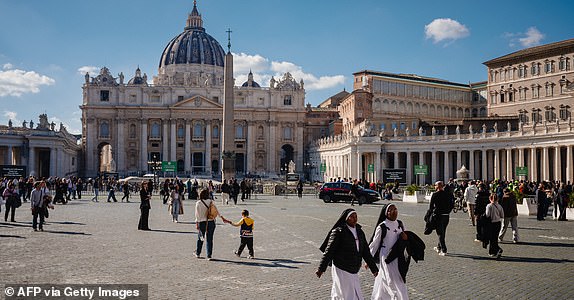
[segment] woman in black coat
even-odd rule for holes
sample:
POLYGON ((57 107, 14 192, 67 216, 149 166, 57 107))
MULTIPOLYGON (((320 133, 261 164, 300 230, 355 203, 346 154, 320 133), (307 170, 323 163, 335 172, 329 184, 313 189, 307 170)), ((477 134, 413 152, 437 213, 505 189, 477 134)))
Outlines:
POLYGON ((151 194, 148 190, 148 183, 144 181, 142 184, 142 188, 140 191, 140 198, 141 202, 140 207, 141 213, 138 226, 138 230, 151 230, 149 227, 148 221, 149 217, 149 211, 151 208, 150 202, 151 194))

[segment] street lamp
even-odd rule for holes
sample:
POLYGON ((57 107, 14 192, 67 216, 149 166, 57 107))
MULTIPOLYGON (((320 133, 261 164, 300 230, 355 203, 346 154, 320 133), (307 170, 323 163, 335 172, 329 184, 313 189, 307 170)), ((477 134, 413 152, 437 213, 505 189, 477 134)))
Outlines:
POLYGON ((307 162, 304 162, 305 176, 306 179, 310 181, 311 181, 310 178, 310 171, 311 163, 307 162))
POLYGON ((158 153, 152 153, 151 156, 151 161, 148 161, 148 165, 150 165, 153 173, 154 190, 157 188, 158 184, 156 176, 156 172, 158 169, 160 165, 159 157, 158 153))

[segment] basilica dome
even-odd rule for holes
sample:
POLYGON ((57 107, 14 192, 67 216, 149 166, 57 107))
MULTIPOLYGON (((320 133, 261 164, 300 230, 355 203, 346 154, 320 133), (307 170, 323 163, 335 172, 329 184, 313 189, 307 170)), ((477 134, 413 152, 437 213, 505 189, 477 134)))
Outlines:
POLYGON ((188 17, 186 26, 183 32, 172 39, 165 48, 162 54, 159 66, 161 68, 168 65, 179 64, 201 64, 219 66, 223 68, 225 52, 217 40, 207 33, 203 27, 201 15, 199 14, 195 2, 193 9, 188 17))

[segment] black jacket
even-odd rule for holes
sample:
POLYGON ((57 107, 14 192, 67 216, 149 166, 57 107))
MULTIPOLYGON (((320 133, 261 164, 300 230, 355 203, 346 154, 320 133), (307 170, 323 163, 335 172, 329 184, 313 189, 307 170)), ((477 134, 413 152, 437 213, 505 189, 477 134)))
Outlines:
POLYGON ((320 263, 319 269, 321 272, 325 272, 329 263, 333 262, 336 267, 350 273, 355 274, 360 270, 363 258, 368 265, 372 273, 378 272, 378 269, 374 260, 370 253, 369 247, 364 233, 361 228, 361 226, 357 224, 356 226, 359 243, 359 251, 357 251, 355 240, 353 235, 346 225, 335 228, 330 233, 329 239, 320 263))
POLYGON ((395 259, 398 259, 398 265, 399 271, 404 282, 406 283, 406 277, 409 267, 411 256, 416 263, 420 260, 424 260, 424 251, 426 246, 420 237, 413 232, 409 231, 405 231, 408 237, 407 240, 398 239, 391 249, 385 261, 387 264, 391 262, 395 259), (405 248, 408 255, 405 258, 405 248))

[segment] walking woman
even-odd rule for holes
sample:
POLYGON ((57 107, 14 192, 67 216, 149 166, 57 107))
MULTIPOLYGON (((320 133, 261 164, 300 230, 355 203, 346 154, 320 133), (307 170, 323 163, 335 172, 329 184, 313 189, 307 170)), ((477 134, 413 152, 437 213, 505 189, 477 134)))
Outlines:
POLYGON ((200 258, 204 240, 206 241, 207 259, 211 261, 213 250, 213 238, 216 225, 215 220, 217 216, 220 216, 224 223, 228 223, 229 221, 220 215, 215 204, 214 200, 210 199, 210 193, 208 189, 203 189, 199 195, 199 199, 196 203, 195 210, 195 218, 196 228, 198 231, 197 247, 194 253, 195 257, 200 258))
POLYGON ((141 202, 140 207, 141 213, 138 226, 138 230, 143 230, 147 231, 151 230, 149 227, 148 221, 149 217, 149 211, 151 208, 150 200, 151 198, 151 194, 148 189, 148 183, 144 181, 142 184, 142 188, 140 191, 140 198, 141 202))
POLYGON ((170 193, 171 201, 171 206, 172 222, 178 223, 178 216, 179 214, 183 214, 183 208, 181 200, 181 195, 179 192, 179 186, 176 184, 172 190, 171 195, 170 193))
POLYGON ((408 289, 399 270, 399 264, 398 259, 394 259, 389 263, 385 262, 396 242, 400 239, 407 240, 407 236, 402 221, 398 220, 398 210, 394 204, 388 204, 383 207, 378 220, 375 231, 372 238, 369 246, 371 254, 380 262, 379 267, 379 272, 375 280, 371 299, 387 299, 408 300, 408 289))
POLYGON ((15 185, 13 183, 9 183, 8 188, 5 189, 2 196, 4 197, 5 201, 5 222, 8 222, 8 217, 10 214, 10 222, 15 222, 15 209, 21 205, 21 203, 18 194, 15 189, 15 185))
POLYGON ((503 251, 499 246, 498 241, 498 237, 501 227, 501 222, 504 218, 504 211, 502 206, 498 202, 498 198, 496 194, 492 194, 489 199, 490 201, 486 208, 486 215, 490 220, 490 227, 488 231, 489 235, 489 256, 492 257, 500 258, 503 251))

